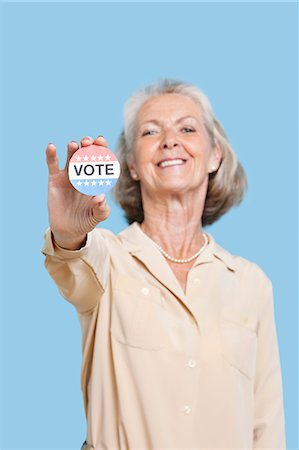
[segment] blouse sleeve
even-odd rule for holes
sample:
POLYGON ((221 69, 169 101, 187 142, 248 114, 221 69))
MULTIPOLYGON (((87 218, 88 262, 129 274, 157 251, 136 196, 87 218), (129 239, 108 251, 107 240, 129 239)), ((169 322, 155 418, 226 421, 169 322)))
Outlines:
POLYGON ((273 294, 271 281, 265 276, 261 290, 261 307, 258 327, 257 360, 255 384, 255 397, 253 449, 261 449, 282 450, 286 449, 282 382, 279 351, 275 323, 273 294))
POLYGON ((45 256, 45 266, 48 272, 53 279, 63 297, 68 301, 73 304, 79 313, 85 313, 95 308, 98 304, 102 295, 106 288, 108 280, 110 267, 109 260, 109 255, 105 239, 101 234, 98 229, 95 229, 87 235, 87 240, 85 246, 78 250, 67 250, 60 247, 54 241, 50 228, 45 231, 45 243, 42 252, 45 256))

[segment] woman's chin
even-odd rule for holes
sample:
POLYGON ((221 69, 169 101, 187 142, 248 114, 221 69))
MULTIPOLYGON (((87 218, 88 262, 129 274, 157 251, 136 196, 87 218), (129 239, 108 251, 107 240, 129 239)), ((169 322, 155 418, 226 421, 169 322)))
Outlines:
POLYGON ((190 191, 191 189, 191 185, 184 180, 168 180, 167 182, 161 183, 160 191, 161 195, 163 193, 167 194, 167 193, 171 194, 180 193, 187 193, 189 189, 190 191))

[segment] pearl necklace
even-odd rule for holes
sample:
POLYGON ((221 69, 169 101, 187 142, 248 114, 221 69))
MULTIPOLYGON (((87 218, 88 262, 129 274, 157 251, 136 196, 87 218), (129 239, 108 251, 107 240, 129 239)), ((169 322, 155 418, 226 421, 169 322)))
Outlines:
POLYGON ((206 247, 208 244, 208 239, 205 233, 203 233, 204 241, 205 241, 202 247, 192 256, 186 259, 179 259, 171 257, 166 251, 155 242, 153 241, 154 243, 161 252, 165 257, 173 262, 178 263, 186 263, 190 262, 198 257, 206 247))
POLYGON ((171 261, 177 263, 186 263, 190 262, 195 259, 201 254, 208 244, 208 239, 206 234, 204 233, 203 232, 204 243, 202 247, 192 256, 186 259, 179 259, 171 257, 167 252, 154 241, 153 242, 164 256, 171 261))

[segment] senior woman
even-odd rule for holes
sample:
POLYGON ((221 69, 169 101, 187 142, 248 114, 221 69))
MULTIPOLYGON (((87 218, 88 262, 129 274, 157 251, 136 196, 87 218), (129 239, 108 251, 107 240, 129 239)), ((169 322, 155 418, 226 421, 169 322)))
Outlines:
MULTIPOLYGON (((46 151, 49 171, 49 215, 50 223, 43 252, 46 256, 45 265, 64 297, 76 307, 82 330, 83 352, 81 379, 87 423, 87 437, 82 449, 109 449, 113 450, 162 449, 285 449, 285 438, 282 385, 271 282, 258 265, 222 248, 204 227, 215 222, 234 205, 241 202, 246 186, 246 177, 206 96, 195 86, 170 80, 162 80, 135 93, 126 103, 124 129, 117 144, 122 171, 114 194, 125 212, 129 226, 117 235, 104 228, 95 227, 109 216, 109 207, 103 195, 89 198, 74 190, 67 178, 68 161, 79 146, 76 142, 69 143, 66 167, 60 171, 54 144, 49 144, 46 151)), ((81 142, 82 147, 92 144, 107 145, 106 139, 86 137, 81 142)))

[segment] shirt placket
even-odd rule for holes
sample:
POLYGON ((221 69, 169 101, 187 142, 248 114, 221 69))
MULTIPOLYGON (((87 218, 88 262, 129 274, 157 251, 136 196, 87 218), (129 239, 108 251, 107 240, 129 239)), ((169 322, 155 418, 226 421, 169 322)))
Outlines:
MULTIPOLYGON (((202 278, 201 264, 189 271, 186 288, 186 298, 194 315, 190 314, 188 325, 188 341, 186 347, 185 361, 184 362, 186 394, 186 401, 182 407, 181 411, 185 422, 185 427, 191 438, 194 434, 194 429, 198 420, 198 413, 197 409, 200 402, 199 395, 199 391, 201 372, 201 360, 200 356, 201 348, 201 337, 202 331, 204 307, 203 307, 205 291, 204 286, 204 281, 202 278)), ((188 443, 192 446, 192 441, 188 443)))

